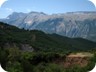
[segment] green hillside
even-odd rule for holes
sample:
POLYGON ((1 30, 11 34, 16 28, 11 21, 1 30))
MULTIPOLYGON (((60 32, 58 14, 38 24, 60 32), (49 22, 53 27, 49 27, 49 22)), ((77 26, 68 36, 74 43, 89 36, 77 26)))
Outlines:
POLYGON ((39 51, 61 51, 59 52, 63 51, 67 51, 65 50, 72 51, 83 51, 83 50, 85 51, 90 50, 96 47, 96 43, 95 42, 91 42, 91 41, 80 38, 71 38, 65 37, 55 34, 45 34, 45 33, 40 31, 34 30, 28 31, 30 30, 19 29, 13 26, 8 25, 1 22, 0 25, 0 46, 2 46, 3 48, 4 44, 9 43, 9 44, 11 43, 22 44, 20 43, 24 44, 28 44, 33 47, 34 47, 34 50, 39 51))
POLYGON ((79 52, 92 52, 92 56, 95 52, 96 53, 95 49, 96 47, 96 43, 91 41, 80 38, 70 38, 62 36, 55 34, 47 34, 41 31, 35 30, 27 30, 16 28, 18 27, 11 26, 7 24, 0 22, 0 63, 1 63, 3 68, 9 72, 87 72, 87 71, 92 69, 93 68, 96 61, 96 56, 94 57, 87 57, 81 58, 80 57, 81 63, 79 60, 79 58, 73 58, 75 57, 69 58, 68 56, 69 54, 79 52), (69 60, 70 66, 65 67, 69 60), (81 64, 86 64, 85 66, 83 65, 78 65, 81 64), (71 65, 71 63, 72 61, 73 63, 73 65, 71 65), (79 61, 80 63, 78 64, 78 63, 79 61), (94 53, 93 51, 94 49, 94 53), (74 64, 75 63, 75 65, 74 64))

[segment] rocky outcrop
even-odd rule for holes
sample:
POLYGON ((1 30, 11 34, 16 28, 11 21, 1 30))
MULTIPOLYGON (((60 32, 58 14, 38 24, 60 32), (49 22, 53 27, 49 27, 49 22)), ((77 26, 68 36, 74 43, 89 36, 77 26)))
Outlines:
POLYGON ((86 57, 67 57, 63 64, 65 68, 69 68, 75 66, 77 66, 84 67, 88 65, 89 61, 88 59, 90 58, 86 57))
POLYGON ((23 51, 30 51, 30 52, 34 51, 34 48, 28 44, 22 44, 10 43, 5 43, 3 46, 3 48, 18 48, 23 51))
POLYGON ((32 52, 34 50, 33 47, 28 44, 21 44, 21 50, 26 51, 31 51, 32 52))

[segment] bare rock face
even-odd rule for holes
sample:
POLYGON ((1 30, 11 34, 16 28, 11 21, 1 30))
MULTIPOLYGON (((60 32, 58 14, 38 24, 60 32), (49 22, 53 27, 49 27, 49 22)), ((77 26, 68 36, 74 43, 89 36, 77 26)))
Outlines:
POLYGON ((28 51, 32 52, 34 50, 33 47, 27 44, 21 44, 21 49, 24 51, 28 51))
POLYGON ((73 12, 61 14, 57 14, 49 15, 46 14, 41 12, 37 12, 23 13, 15 13, 17 12, 14 13, 10 15, 5 19, 1 19, 0 21, 2 21, 12 25, 16 26, 20 28, 23 28, 31 30, 35 29, 43 31, 47 33, 54 33, 65 36, 72 37, 80 37, 88 39, 94 41, 96 41, 96 29, 95 31, 96 27, 96 12, 73 12))
POLYGON ((76 66, 79 66, 84 67, 88 65, 89 61, 88 62, 88 57, 67 57, 64 63, 63 64, 65 68, 76 66))
POLYGON ((90 58, 94 57, 94 54, 86 52, 82 52, 80 53, 73 53, 69 54, 64 57, 56 59, 55 62, 56 63, 61 65, 65 67, 63 68, 71 68, 76 66, 77 68, 77 66, 80 67, 86 67, 90 62, 90 58))
POLYGON ((5 48, 18 48, 23 51, 30 51, 30 52, 34 51, 34 48, 28 44, 21 44, 19 45, 15 43, 10 43, 12 44, 8 43, 4 43, 6 44, 2 47, 5 48))

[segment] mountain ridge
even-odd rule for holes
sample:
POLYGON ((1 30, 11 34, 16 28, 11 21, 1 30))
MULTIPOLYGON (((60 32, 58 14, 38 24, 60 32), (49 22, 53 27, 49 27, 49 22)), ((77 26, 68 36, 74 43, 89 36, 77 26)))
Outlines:
POLYGON ((47 33, 54 33, 64 36, 66 36, 74 38, 79 37, 87 39, 94 41, 96 41, 96 30, 95 32, 96 26, 96 13, 95 11, 89 12, 91 11, 82 12, 78 11, 80 12, 71 12, 59 14, 55 14, 49 15, 42 12, 38 12, 22 13, 15 13, 16 16, 14 16, 14 13, 8 16, 7 19, 4 19, 0 20, 1 21, 9 24, 12 25, 16 26, 20 28, 24 28, 30 30, 39 30, 43 31, 47 33))

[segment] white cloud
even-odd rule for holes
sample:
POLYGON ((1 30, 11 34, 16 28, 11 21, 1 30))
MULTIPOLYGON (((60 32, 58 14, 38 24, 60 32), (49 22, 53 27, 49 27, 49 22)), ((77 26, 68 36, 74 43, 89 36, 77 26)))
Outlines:
POLYGON ((12 12, 13 12, 13 9, 9 8, 6 8, 7 11, 12 12))
POLYGON ((0 0, 0 7, 7 1, 9 0, 0 0))
POLYGON ((27 12, 31 12, 31 9, 27 9, 27 12))

